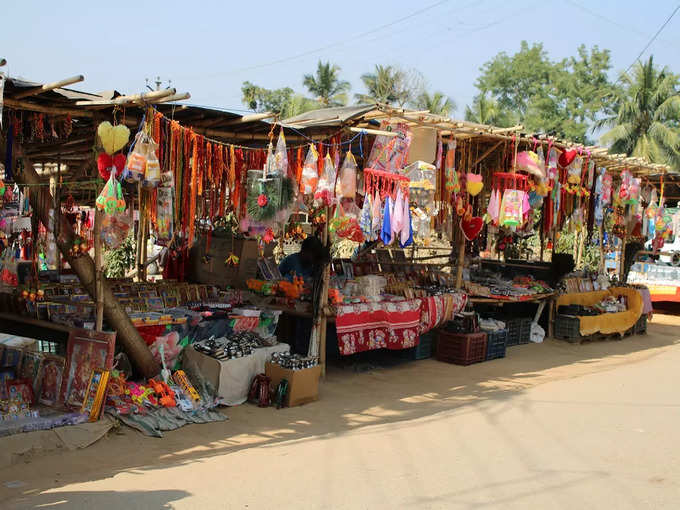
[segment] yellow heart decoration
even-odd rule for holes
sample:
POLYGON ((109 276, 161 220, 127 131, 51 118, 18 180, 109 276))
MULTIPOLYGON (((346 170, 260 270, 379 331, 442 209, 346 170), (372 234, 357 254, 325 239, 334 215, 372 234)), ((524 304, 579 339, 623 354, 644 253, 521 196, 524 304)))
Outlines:
POLYGON ((130 132, 127 126, 120 124, 113 127, 110 122, 106 121, 101 123, 100 123, 97 130, 102 146, 107 154, 111 155, 123 148, 129 140, 130 132))
POLYGON ((466 183, 466 188, 468 192, 471 196, 475 196, 481 192, 483 188, 483 182, 476 182, 468 180, 466 183))

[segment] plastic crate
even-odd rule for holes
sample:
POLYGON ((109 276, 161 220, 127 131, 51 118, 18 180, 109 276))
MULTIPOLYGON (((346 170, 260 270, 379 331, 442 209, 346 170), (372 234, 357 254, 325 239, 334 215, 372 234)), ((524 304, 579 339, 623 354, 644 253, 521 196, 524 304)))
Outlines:
POLYGON ((557 315, 554 321, 554 334, 555 338, 573 341, 580 341, 582 338, 580 332, 580 321, 578 317, 563 315, 557 315))
POLYGON ((637 335, 642 334, 646 334, 647 330, 647 321, 648 319, 646 314, 642 314, 634 326, 633 331, 633 333, 637 335))
POLYGON ((506 317, 501 319, 506 324, 507 336, 507 347, 522 344, 528 344, 530 341, 532 319, 527 317, 513 318, 506 317))
POLYGON ((400 355, 406 359, 419 360, 430 358, 433 354, 436 337, 436 331, 431 331, 420 335, 419 342, 417 346, 400 351, 400 355))
POLYGON ((495 331, 487 332, 486 360, 496 359, 505 357, 506 353, 507 335, 508 335, 507 330, 499 330, 495 331))
POLYGON ((485 361, 486 357, 487 337, 487 333, 452 333, 440 330, 438 336, 436 350, 436 359, 440 361, 461 365, 468 365, 479 362, 485 361))

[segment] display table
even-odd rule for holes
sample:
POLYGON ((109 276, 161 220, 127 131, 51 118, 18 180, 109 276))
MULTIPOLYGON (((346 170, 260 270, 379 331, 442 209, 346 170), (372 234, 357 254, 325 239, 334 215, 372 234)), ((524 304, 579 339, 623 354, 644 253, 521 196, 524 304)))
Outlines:
POLYGON ((232 406, 241 404, 246 401, 252 380, 257 374, 264 373, 266 361, 270 360, 272 353, 290 352, 289 344, 282 343, 269 347, 263 347, 254 350, 253 354, 244 357, 221 361, 196 351, 193 347, 189 346, 183 352, 183 366, 189 371, 195 372, 205 378, 208 383, 212 385, 221 404, 232 406))
POLYGON ((627 311, 615 313, 608 313, 592 316, 579 316, 580 326, 580 335, 586 336, 598 333, 607 334, 618 333, 622 334, 632 328, 641 316, 643 309, 643 298, 636 288, 625 287, 616 287, 606 290, 578 293, 563 294, 557 298, 556 303, 557 307, 564 305, 578 305, 591 306, 610 296, 618 297, 625 296, 627 301, 627 311))
POLYGON ((465 306, 467 299, 466 295, 461 293, 448 293, 440 295, 421 298, 337 305, 336 326, 339 350, 341 355, 349 355, 359 352, 383 348, 398 350, 414 347, 419 344, 419 336, 451 319, 454 313, 461 311, 465 306))

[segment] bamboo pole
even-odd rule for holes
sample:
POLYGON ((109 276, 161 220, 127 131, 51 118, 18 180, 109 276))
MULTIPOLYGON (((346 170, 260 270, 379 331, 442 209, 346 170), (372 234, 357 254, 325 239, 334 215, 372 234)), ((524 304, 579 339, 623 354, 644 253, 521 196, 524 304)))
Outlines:
MULTIPOLYGON (((154 104, 160 104, 184 100, 187 100, 191 98, 191 94, 188 92, 183 92, 185 93, 180 93, 172 95, 153 101, 154 104)), ((135 104, 143 105, 145 101, 136 101, 135 104)))
POLYGON ((122 105, 139 101, 149 102, 177 94, 176 93, 176 89, 172 88, 164 89, 165 90, 154 91, 138 94, 120 96, 110 100, 80 100, 75 102, 75 106, 88 107, 92 107, 122 105))
POLYGON ((138 211, 137 234, 136 259, 137 277, 138 281, 142 281, 142 251, 143 229, 143 190, 140 181, 138 184, 138 211))
POLYGON ((350 127, 350 131, 357 133, 362 133, 380 136, 396 137, 399 136, 399 133, 373 129, 369 129, 354 127, 350 127))
POLYGON ((23 91, 13 95, 13 99, 17 100, 36 95, 52 90, 84 81, 84 75, 77 75, 55 82, 46 84, 23 91))
MULTIPOLYGON (((319 362, 321 366, 321 375, 325 380, 326 374, 327 331, 328 315, 326 310, 328 302, 328 294, 330 274, 330 261, 325 265, 322 276, 322 286, 319 305, 321 316, 319 339, 319 362)), ((325 246, 329 247, 328 238, 328 220, 326 223, 324 229, 322 242, 325 246)), ((327 220, 330 218, 328 207, 326 207, 326 216, 327 220)))
MULTIPOLYGON (((154 376, 159 373, 159 367, 148 348, 110 288, 107 282, 103 282, 104 315, 111 326, 117 333, 117 339, 122 345, 139 374, 146 378, 154 376)), ((86 254, 76 257, 71 256, 70 251, 75 235, 70 224, 61 215, 60 234, 56 239, 57 246, 78 277, 81 283, 91 296, 95 297, 95 271, 94 262, 90 256, 86 254)), ((27 185, 34 211, 44 225, 50 225, 51 219, 50 211, 53 200, 45 186, 41 186, 41 181, 35 170, 31 161, 27 158, 23 158, 22 165, 18 167, 15 173, 15 179, 17 183, 27 185)), ((16 149, 17 158, 22 155, 21 147, 17 144, 16 149)))

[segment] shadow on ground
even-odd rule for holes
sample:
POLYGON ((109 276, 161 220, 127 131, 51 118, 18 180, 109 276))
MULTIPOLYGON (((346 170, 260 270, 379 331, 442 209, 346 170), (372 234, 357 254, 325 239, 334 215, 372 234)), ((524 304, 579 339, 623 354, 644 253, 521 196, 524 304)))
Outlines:
MULTIPOLYGON (((126 428, 84 450, 43 457, 0 472, 0 480, 21 480, 28 483, 23 489, 8 489, 0 485, 0 500, 19 497, 57 499, 66 493, 38 493, 45 489, 110 477, 123 472, 141 472, 196 462, 215 456, 228 455, 246 448, 266 447, 290 440, 303 441, 352 433, 379 433, 382 427, 400 427, 410 420, 436 420, 441 413, 484 402, 510 399, 528 388, 550 381, 576 377, 647 359, 680 342, 680 317, 655 316, 647 335, 578 345, 553 340, 508 348, 507 358, 464 367, 428 360, 406 363, 359 374, 350 369, 331 368, 326 381, 322 383, 320 401, 300 407, 280 410, 258 408, 248 404, 224 410, 230 421, 190 426, 169 433, 162 439, 152 439, 126 428)), ((177 491, 144 493, 146 498, 157 498, 163 504, 182 494, 177 491)), ((68 493, 75 500, 96 493, 68 493)), ((120 493, 107 493, 101 497, 115 497, 120 504, 120 493)), ((161 508, 153 502, 139 508, 161 508)))
POLYGON ((28 508, 67 508, 71 510, 102 508, 119 508, 127 510, 168 509, 173 508, 171 503, 190 496, 188 492, 180 490, 150 490, 148 491, 80 491, 46 492, 34 495, 27 495, 17 499, 13 502, 28 508))

